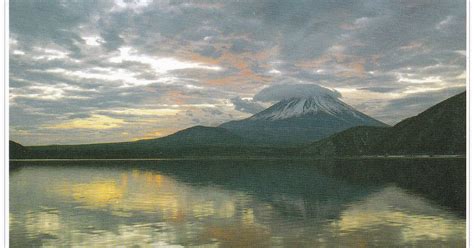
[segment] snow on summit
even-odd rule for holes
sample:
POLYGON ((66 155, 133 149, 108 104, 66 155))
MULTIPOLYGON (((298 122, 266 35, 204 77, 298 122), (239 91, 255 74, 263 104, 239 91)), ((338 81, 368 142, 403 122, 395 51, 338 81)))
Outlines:
POLYGON ((267 109, 251 117, 251 119, 257 119, 278 120, 310 114, 314 114, 323 112, 330 115, 336 116, 342 113, 349 113, 354 117, 363 119, 365 117, 352 107, 339 100, 341 94, 337 91, 313 84, 297 84, 295 85, 280 85, 269 87, 264 89, 254 97, 254 100, 261 101, 279 101, 278 103, 267 109))

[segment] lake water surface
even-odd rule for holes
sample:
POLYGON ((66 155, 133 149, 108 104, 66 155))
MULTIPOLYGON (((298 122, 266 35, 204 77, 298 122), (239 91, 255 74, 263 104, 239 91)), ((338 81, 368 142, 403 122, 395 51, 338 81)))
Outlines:
POLYGON ((119 161, 70 161, 12 162, 10 173, 10 247, 58 246, 63 247, 251 247, 446 247, 465 247, 465 161, 461 159, 428 159, 308 161, 272 160, 119 161))

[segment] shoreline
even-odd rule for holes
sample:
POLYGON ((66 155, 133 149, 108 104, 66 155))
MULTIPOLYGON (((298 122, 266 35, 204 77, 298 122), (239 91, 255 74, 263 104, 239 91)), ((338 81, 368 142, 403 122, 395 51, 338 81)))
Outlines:
POLYGON ((165 158, 67 158, 45 159, 38 158, 38 159, 33 158, 25 159, 9 159, 10 162, 28 162, 69 161, 174 161, 197 160, 346 160, 369 159, 379 159, 383 160, 388 159, 466 159, 466 155, 389 155, 385 156, 379 155, 372 156, 356 156, 334 157, 258 157, 249 157, 241 156, 237 157, 231 156, 226 156, 218 157, 220 156, 206 157, 187 157, 165 158))

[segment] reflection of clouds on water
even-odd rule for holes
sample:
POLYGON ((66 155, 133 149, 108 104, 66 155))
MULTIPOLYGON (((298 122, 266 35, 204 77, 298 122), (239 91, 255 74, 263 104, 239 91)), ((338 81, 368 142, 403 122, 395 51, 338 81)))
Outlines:
MULTIPOLYGON (((361 194, 358 201, 348 203, 343 196, 333 196, 326 198, 307 198, 298 194, 282 193, 278 191, 266 199, 247 191, 230 189, 209 184, 199 185, 184 183, 170 176, 154 171, 131 170, 127 171, 105 171, 93 177, 69 177, 64 180, 50 180, 46 191, 38 190, 40 195, 22 209, 14 209, 15 213, 10 215, 10 226, 14 233, 13 240, 18 242, 18 238, 28 234, 24 242, 49 246, 107 247, 139 245, 145 247, 170 247, 193 246, 218 247, 273 247, 277 246, 292 247, 349 247, 386 246, 388 241, 403 246, 461 246, 465 245, 464 232, 465 221, 440 208, 418 196, 410 194, 392 185, 374 193, 361 194), (54 209, 45 207, 37 209, 37 205, 54 206, 54 209)), ((45 176, 32 170, 27 172, 31 177, 45 176)), ((47 171, 52 178, 53 171, 47 171)), ((32 190, 38 189, 31 184, 32 190)))
POLYGON ((169 177, 158 173, 144 172, 136 170, 118 175, 91 179, 87 182, 61 181, 56 184, 50 184, 55 190, 49 191, 69 202, 79 204, 74 208, 93 211, 104 210, 110 214, 120 218, 131 218, 135 215, 150 214, 160 214, 160 218, 153 224, 119 225, 115 231, 100 230, 92 227, 86 230, 74 230, 74 224, 65 219, 64 224, 72 226, 67 227, 59 225, 61 216, 57 211, 53 214, 43 213, 34 217, 36 221, 28 221, 29 233, 47 233, 53 235, 57 238, 43 241, 44 245, 57 245, 67 240, 74 244, 81 246, 106 246, 124 244, 142 244, 148 246, 169 246, 176 243, 193 244, 204 244, 208 247, 216 246, 241 247, 259 243, 263 247, 268 247, 271 242, 271 232, 269 227, 258 223, 254 211, 254 207, 271 210, 268 204, 257 202, 247 194, 220 189, 210 186, 194 187, 179 182, 169 177), (70 234, 61 233, 60 229, 69 229, 73 230, 70 234))
MULTIPOLYGON (((71 243, 83 247, 103 247, 139 245, 151 247, 172 247, 169 242, 175 239, 172 229, 165 233, 156 232, 156 231, 153 227, 145 225, 119 225, 115 232, 101 230, 94 233, 75 233, 71 243)), ((181 247, 180 245, 175 247, 181 247)))
POLYGON ((57 210, 47 210, 43 211, 35 212, 30 212, 26 214, 26 221, 25 226, 29 234, 38 236, 43 235, 57 236, 61 228, 61 224, 59 215, 57 210))
POLYGON ((331 225, 340 236, 347 236, 352 238, 362 233, 367 233, 370 229, 371 236, 365 239, 373 239, 375 235, 380 234, 380 237, 397 234, 402 244, 415 244, 424 240, 435 240, 447 242, 448 241, 452 244, 457 243, 463 247, 465 232, 465 221, 453 215, 448 214, 447 211, 432 207, 429 202, 417 197, 412 196, 397 187, 388 187, 379 192, 373 194, 361 201, 351 204, 331 225))
POLYGON ((71 196, 75 201, 80 202, 92 207, 104 207, 108 205, 113 204, 123 198, 124 192, 126 185, 124 186, 117 185, 115 181, 99 181, 95 182, 88 183, 70 184, 66 184, 62 185, 58 191, 65 195, 71 196))
MULTIPOLYGON (((165 240, 169 243, 173 243, 178 239, 185 239, 181 242, 192 242, 196 238, 209 245, 222 240, 229 244, 242 242, 246 235, 248 240, 257 241, 263 232, 268 235, 269 231, 261 231, 265 228, 256 225, 252 206, 256 204, 249 196, 240 192, 232 192, 212 187, 193 187, 179 182, 167 176, 156 173, 134 170, 115 177, 111 176, 87 182, 78 182, 64 181, 57 185, 52 185, 57 189, 52 191, 68 201, 76 202, 81 209, 100 210, 107 210, 110 214, 120 217, 132 217, 136 214, 160 214, 160 225, 166 225, 166 228, 160 228, 159 232, 146 225, 134 225, 133 229, 122 233, 120 229, 117 234, 113 232, 97 232, 92 235, 85 233, 81 233, 82 237, 76 238, 81 244, 88 245, 83 240, 92 240, 90 244, 101 244, 107 240, 113 243, 117 240, 127 240, 131 242, 137 238, 144 241, 150 238, 157 240, 165 240), (177 228, 182 231, 188 229, 187 233, 193 233, 193 237, 175 237, 169 236, 175 231, 165 231, 177 228), (220 226, 227 221, 233 222, 233 228, 220 226), (200 221, 204 224, 200 227, 193 224, 187 228, 188 223, 195 223, 200 221), (167 233, 167 238, 157 237, 158 233, 163 235, 167 233), (148 238, 142 237, 144 231, 148 238), (124 237, 125 233, 131 237, 124 237)), ((124 230, 128 229, 124 226, 120 226, 124 230)))
MULTIPOLYGON (((175 231, 169 227, 163 228, 164 232, 158 232, 153 226, 147 225, 119 225, 116 231, 96 230, 91 230, 87 232, 76 230, 71 230, 71 232, 59 232, 56 229, 53 237, 41 240, 42 246, 47 247, 111 247, 137 245, 141 247, 182 247, 184 246, 171 244, 175 239, 176 241, 175 231)), ((30 227, 32 228, 39 228, 43 225, 37 222, 30 227)), ((52 233, 45 233, 42 228, 42 235, 52 233)))
POLYGON ((135 170, 130 173, 124 173, 120 175, 119 179, 113 180, 101 180, 85 183, 63 182, 55 187, 55 191, 62 197, 68 198, 81 205, 82 208, 101 209, 109 209, 112 213, 124 216, 129 216, 135 212, 139 212, 160 213, 164 219, 171 220, 179 222, 188 217, 198 219, 205 218, 211 216, 219 218, 230 218, 234 216, 236 209, 234 196, 228 192, 214 188, 198 187, 193 187, 180 183, 169 177, 157 173, 143 172, 135 170))

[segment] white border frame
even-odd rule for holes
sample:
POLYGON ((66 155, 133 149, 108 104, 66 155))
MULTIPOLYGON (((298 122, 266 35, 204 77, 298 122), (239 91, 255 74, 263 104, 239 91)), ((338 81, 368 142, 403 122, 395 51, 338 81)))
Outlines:
MULTIPOLYGON (((8 96, 9 82, 8 83, 9 62, 9 0, 4 0, 3 4, 0 4, 0 11, 3 15, 0 21, 2 39, 0 39, 0 45, 4 48, 0 51, 0 55, 3 59, 0 62, 3 62, 0 71, 4 82, 3 87, 0 87, 0 94, 2 98, 0 102, 0 119, 1 117, 0 128, 4 129, 0 134, 0 138, 4 141, 0 143, 0 156, 3 162, 0 171, 1 176, 4 180, 0 185, 0 197, 3 204, 0 204, 1 213, 0 216, 0 222, 4 224, 0 226, 0 237, 3 241, 3 247, 9 247, 9 166, 9 152, 8 148, 9 136, 9 111, 8 96)), ((474 118, 471 112, 474 108, 474 101, 471 101, 470 72, 474 68, 474 64, 470 63, 471 54, 470 49, 474 43, 470 38, 471 31, 473 31, 474 27, 471 23, 470 14, 474 7, 470 2, 470 0, 466 0, 466 81, 467 103, 466 138, 466 203, 466 247, 471 247, 471 239, 474 235, 474 231, 471 227, 471 214, 472 206, 470 202, 474 195, 474 183, 470 184, 471 174, 470 166, 471 164, 470 154, 474 154, 474 146, 471 145, 471 140, 470 123, 474 123, 474 118)))
POLYGON ((1 107, 1 116, 2 120, 0 125, 3 131, 0 135, 3 141, 0 145, 0 156, 4 162, 0 171, 0 173, 4 179, 0 186, 0 196, 2 199, 3 204, 1 205, 2 213, 0 216, 0 222, 4 223, 0 227, 0 237, 3 241, 4 247, 9 247, 9 186, 9 151, 8 147, 9 137, 9 114, 8 95, 9 83, 8 79, 9 59, 8 55, 9 47, 9 6, 9 1, 5 0, 3 4, 0 7, 0 11, 3 15, 3 18, 0 18, 2 39, 0 41, 0 45, 4 48, 0 51, 0 55, 3 58, 0 72, 3 78, 4 83, 0 90, 0 95, 2 96, 1 107))

